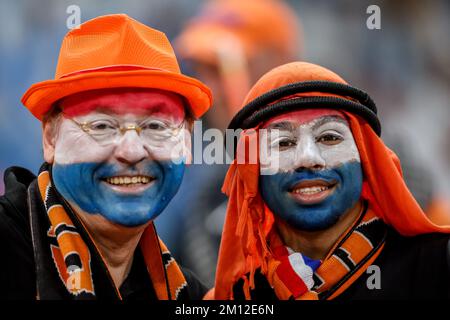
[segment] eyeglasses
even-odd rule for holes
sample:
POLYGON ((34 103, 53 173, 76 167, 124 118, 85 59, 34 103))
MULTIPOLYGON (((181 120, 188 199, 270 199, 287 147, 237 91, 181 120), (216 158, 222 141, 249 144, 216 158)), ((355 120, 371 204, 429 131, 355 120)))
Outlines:
POLYGON ((185 120, 178 125, 174 125, 164 120, 153 118, 149 118, 143 121, 138 124, 134 124, 123 126, 116 120, 112 119, 99 119, 87 122, 78 122, 71 118, 67 118, 69 119, 101 145, 104 146, 115 143, 122 136, 128 131, 133 130, 137 132, 137 133, 145 143, 151 146, 159 146, 163 143, 181 141, 177 137, 185 127, 185 120))

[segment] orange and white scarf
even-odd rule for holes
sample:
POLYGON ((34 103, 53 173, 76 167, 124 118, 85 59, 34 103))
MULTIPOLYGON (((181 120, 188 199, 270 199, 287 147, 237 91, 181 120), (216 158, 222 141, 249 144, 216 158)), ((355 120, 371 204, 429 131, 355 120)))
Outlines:
POLYGON ((387 230, 386 225, 370 210, 366 209, 349 229, 343 234, 330 251, 323 261, 312 261, 300 254, 286 249, 275 231, 271 232, 269 243, 273 253, 269 258, 266 278, 274 289, 278 298, 283 300, 292 299, 302 300, 307 299, 332 299, 344 291, 371 265, 381 252, 384 246, 387 230))

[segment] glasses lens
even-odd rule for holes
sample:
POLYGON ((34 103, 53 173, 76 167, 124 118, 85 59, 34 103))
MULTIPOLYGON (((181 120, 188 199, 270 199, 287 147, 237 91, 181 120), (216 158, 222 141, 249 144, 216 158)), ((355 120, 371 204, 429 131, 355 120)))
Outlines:
POLYGON ((91 122, 87 125, 88 127, 88 131, 89 135, 102 145, 110 143, 114 141, 116 137, 118 132, 120 131, 118 123, 110 120, 96 120, 91 122))
POLYGON ((141 137, 150 145, 158 145, 164 142, 165 143, 174 142, 178 141, 177 137, 183 126, 183 122, 182 124, 178 125, 161 120, 157 119, 149 119, 140 125, 141 129, 141 137))

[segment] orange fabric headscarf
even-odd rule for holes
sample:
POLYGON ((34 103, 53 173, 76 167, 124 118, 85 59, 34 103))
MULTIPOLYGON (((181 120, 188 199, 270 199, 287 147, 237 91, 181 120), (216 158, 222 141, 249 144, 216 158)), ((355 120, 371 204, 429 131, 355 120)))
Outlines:
MULTIPOLYGON (((235 160, 229 169, 222 189, 229 197, 227 212, 219 254, 214 293, 214 299, 233 299, 233 286, 240 278, 244 279, 244 290, 248 292, 250 288, 254 288, 254 272, 259 267, 264 275, 271 268, 266 264, 271 253, 267 246, 266 239, 274 223, 273 213, 265 206, 258 189, 259 164, 238 164, 235 160), (246 274, 251 274, 247 279, 246 274)), ((364 181, 362 197, 368 200, 376 215, 404 236, 412 236, 420 234, 436 232, 450 233, 450 225, 436 225, 428 219, 408 189, 402 177, 400 161, 392 151, 388 149, 365 120, 351 113, 343 111, 349 122, 359 152, 364 175, 364 181)), ((294 62, 274 69, 266 74, 256 83, 247 96, 244 105, 265 93, 291 83, 316 80, 346 83, 341 77, 323 67, 303 62, 294 62)), ((239 142, 238 150, 253 139, 259 139, 256 130, 248 130, 243 133, 239 142)), ((298 94, 294 96, 333 96, 329 94, 315 92, 298 94)))

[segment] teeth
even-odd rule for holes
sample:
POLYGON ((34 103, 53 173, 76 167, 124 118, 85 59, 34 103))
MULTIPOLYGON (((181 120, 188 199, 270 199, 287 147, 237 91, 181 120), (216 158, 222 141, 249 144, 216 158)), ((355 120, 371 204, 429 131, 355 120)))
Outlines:
POLYGON ((150 177, 146 176, 127 176, 125 177, 112 177, 106 178, 106 182, 110 184, 117 185, 121 185, 140 184, 145 184, 149 183, 152 179, 150 177))
POLYGON ((326 186, 318 186, 316 187, 311 187, 299 188, 294 190, 293 193, 300 194, 305 194, 309 195, 318 193, 326 190, 330 188, 326 186))

